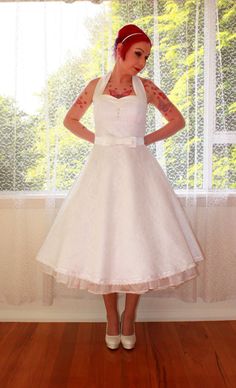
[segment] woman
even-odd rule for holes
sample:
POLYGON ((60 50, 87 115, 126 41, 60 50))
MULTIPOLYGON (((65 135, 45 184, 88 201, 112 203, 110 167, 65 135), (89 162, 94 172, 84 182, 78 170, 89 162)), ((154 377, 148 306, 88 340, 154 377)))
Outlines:
POLYGON ((120 341, 125 349, 133 349, 136 341, 134 321, 140 295, 150 290, 155 290, 176 286, 197 276, 196 262, 203 260, 201 251, 185 214, 160 165, 145 146, 174 134, 185 126, 185 120, 180 112, 160 89, 150 80, 136 75, 143 70, 150 55, 152 44, 148 36, 137 26, 130 24, 120 29, 114 45, 115 64, 112 70, 104 76, 91 80, 73 103, 64 120, 64 125, 77 136, 91 142, 94 146, 80 175, 80 179, 76 180, 63 204, 51 229, 37 257, 46 272, 52 274, 58 282, 63 282, 69 287, 78 287, 103 296, 107 314, 107 321, 105 341, 110 350, 118 348, 120 341), (161 112, 168 122, 163 128, 144 136, 147 105, 152 104, 161 112), (95 133, 91 132, 81 124, 80 120, 93 101, 94 107, 95 133), (125 308, 120 319, 117 309, 117 292, 126 292, 125 308))

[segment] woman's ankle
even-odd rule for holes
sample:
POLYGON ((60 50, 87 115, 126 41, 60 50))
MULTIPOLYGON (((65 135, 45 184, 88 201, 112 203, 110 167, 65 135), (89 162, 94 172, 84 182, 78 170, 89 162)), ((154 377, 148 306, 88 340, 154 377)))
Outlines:
POLYGON ((118 335, 119 333, 119 317, 115 315, 113 317, 112 315, 108 317, 108 314, 107 317, 107 331, 109 335, 118 335))
POLYGON ((133 323, 136 319, 136 313, 130 312, 128 310, 128 312, 124 310, 123 315, 123 319, 126 321, 133 321, 133 323))

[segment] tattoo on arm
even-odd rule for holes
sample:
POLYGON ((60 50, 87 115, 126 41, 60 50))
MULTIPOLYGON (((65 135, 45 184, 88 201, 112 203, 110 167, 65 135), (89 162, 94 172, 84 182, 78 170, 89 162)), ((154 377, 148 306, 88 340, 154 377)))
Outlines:
MULTIPOLYGON (((171 107, 171 103, 167 101, 165 103, 164 101, 160 99, 159 103, 159 107, 161 111, 167 114, 167 113, 171 107)), ((162 97, 165 98, 167 97, 162 97)))
POLYGON ((149 80, 145 80, 144 82, 144 86, 148 96, 149 96, 149 102, 150 102, 156 105, 161 112, 162 112, 164 116, 168 118, 169 114, 171 111, 172 104, 161 90, 149 80))
POLYGON ((84 109, 82 108, 88 104, 87 98, 86 100, 86 97, 88 93, 85 88, 85 91, 77 97, 73 105, 82 109, 84 109))

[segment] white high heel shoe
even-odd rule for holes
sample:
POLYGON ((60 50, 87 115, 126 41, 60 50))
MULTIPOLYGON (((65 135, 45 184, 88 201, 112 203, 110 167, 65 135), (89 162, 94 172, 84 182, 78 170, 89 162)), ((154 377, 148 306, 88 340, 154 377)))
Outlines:
POLYGON ((124 335, 122 334, 123 320, 124 310, 123 313, 121 315, 121 331, 120 329, 121 335, 121 340, 122 346, 126 349, 130 349, 134 348, 136 342, 135 325, 135 324, 133 325, 134 329, 134 333, 131 335, 124 335))
POLYGON ((108 323, 106 323, 106 330, 105 341, 108 348, 112 349, 116 349, 118 348, 120 344, 120 340, 121 338, 120 333, 117 335, 108 335, 107 333, 107 329, 108 323))

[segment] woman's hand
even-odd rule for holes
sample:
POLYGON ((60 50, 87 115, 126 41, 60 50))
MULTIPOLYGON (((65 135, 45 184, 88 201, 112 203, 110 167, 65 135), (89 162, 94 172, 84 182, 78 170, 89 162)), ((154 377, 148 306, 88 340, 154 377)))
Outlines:
POLYGON ((147 145, 145 146, 149 145, 147 135, 145 135, 144 138, 144 145, 147 145))

